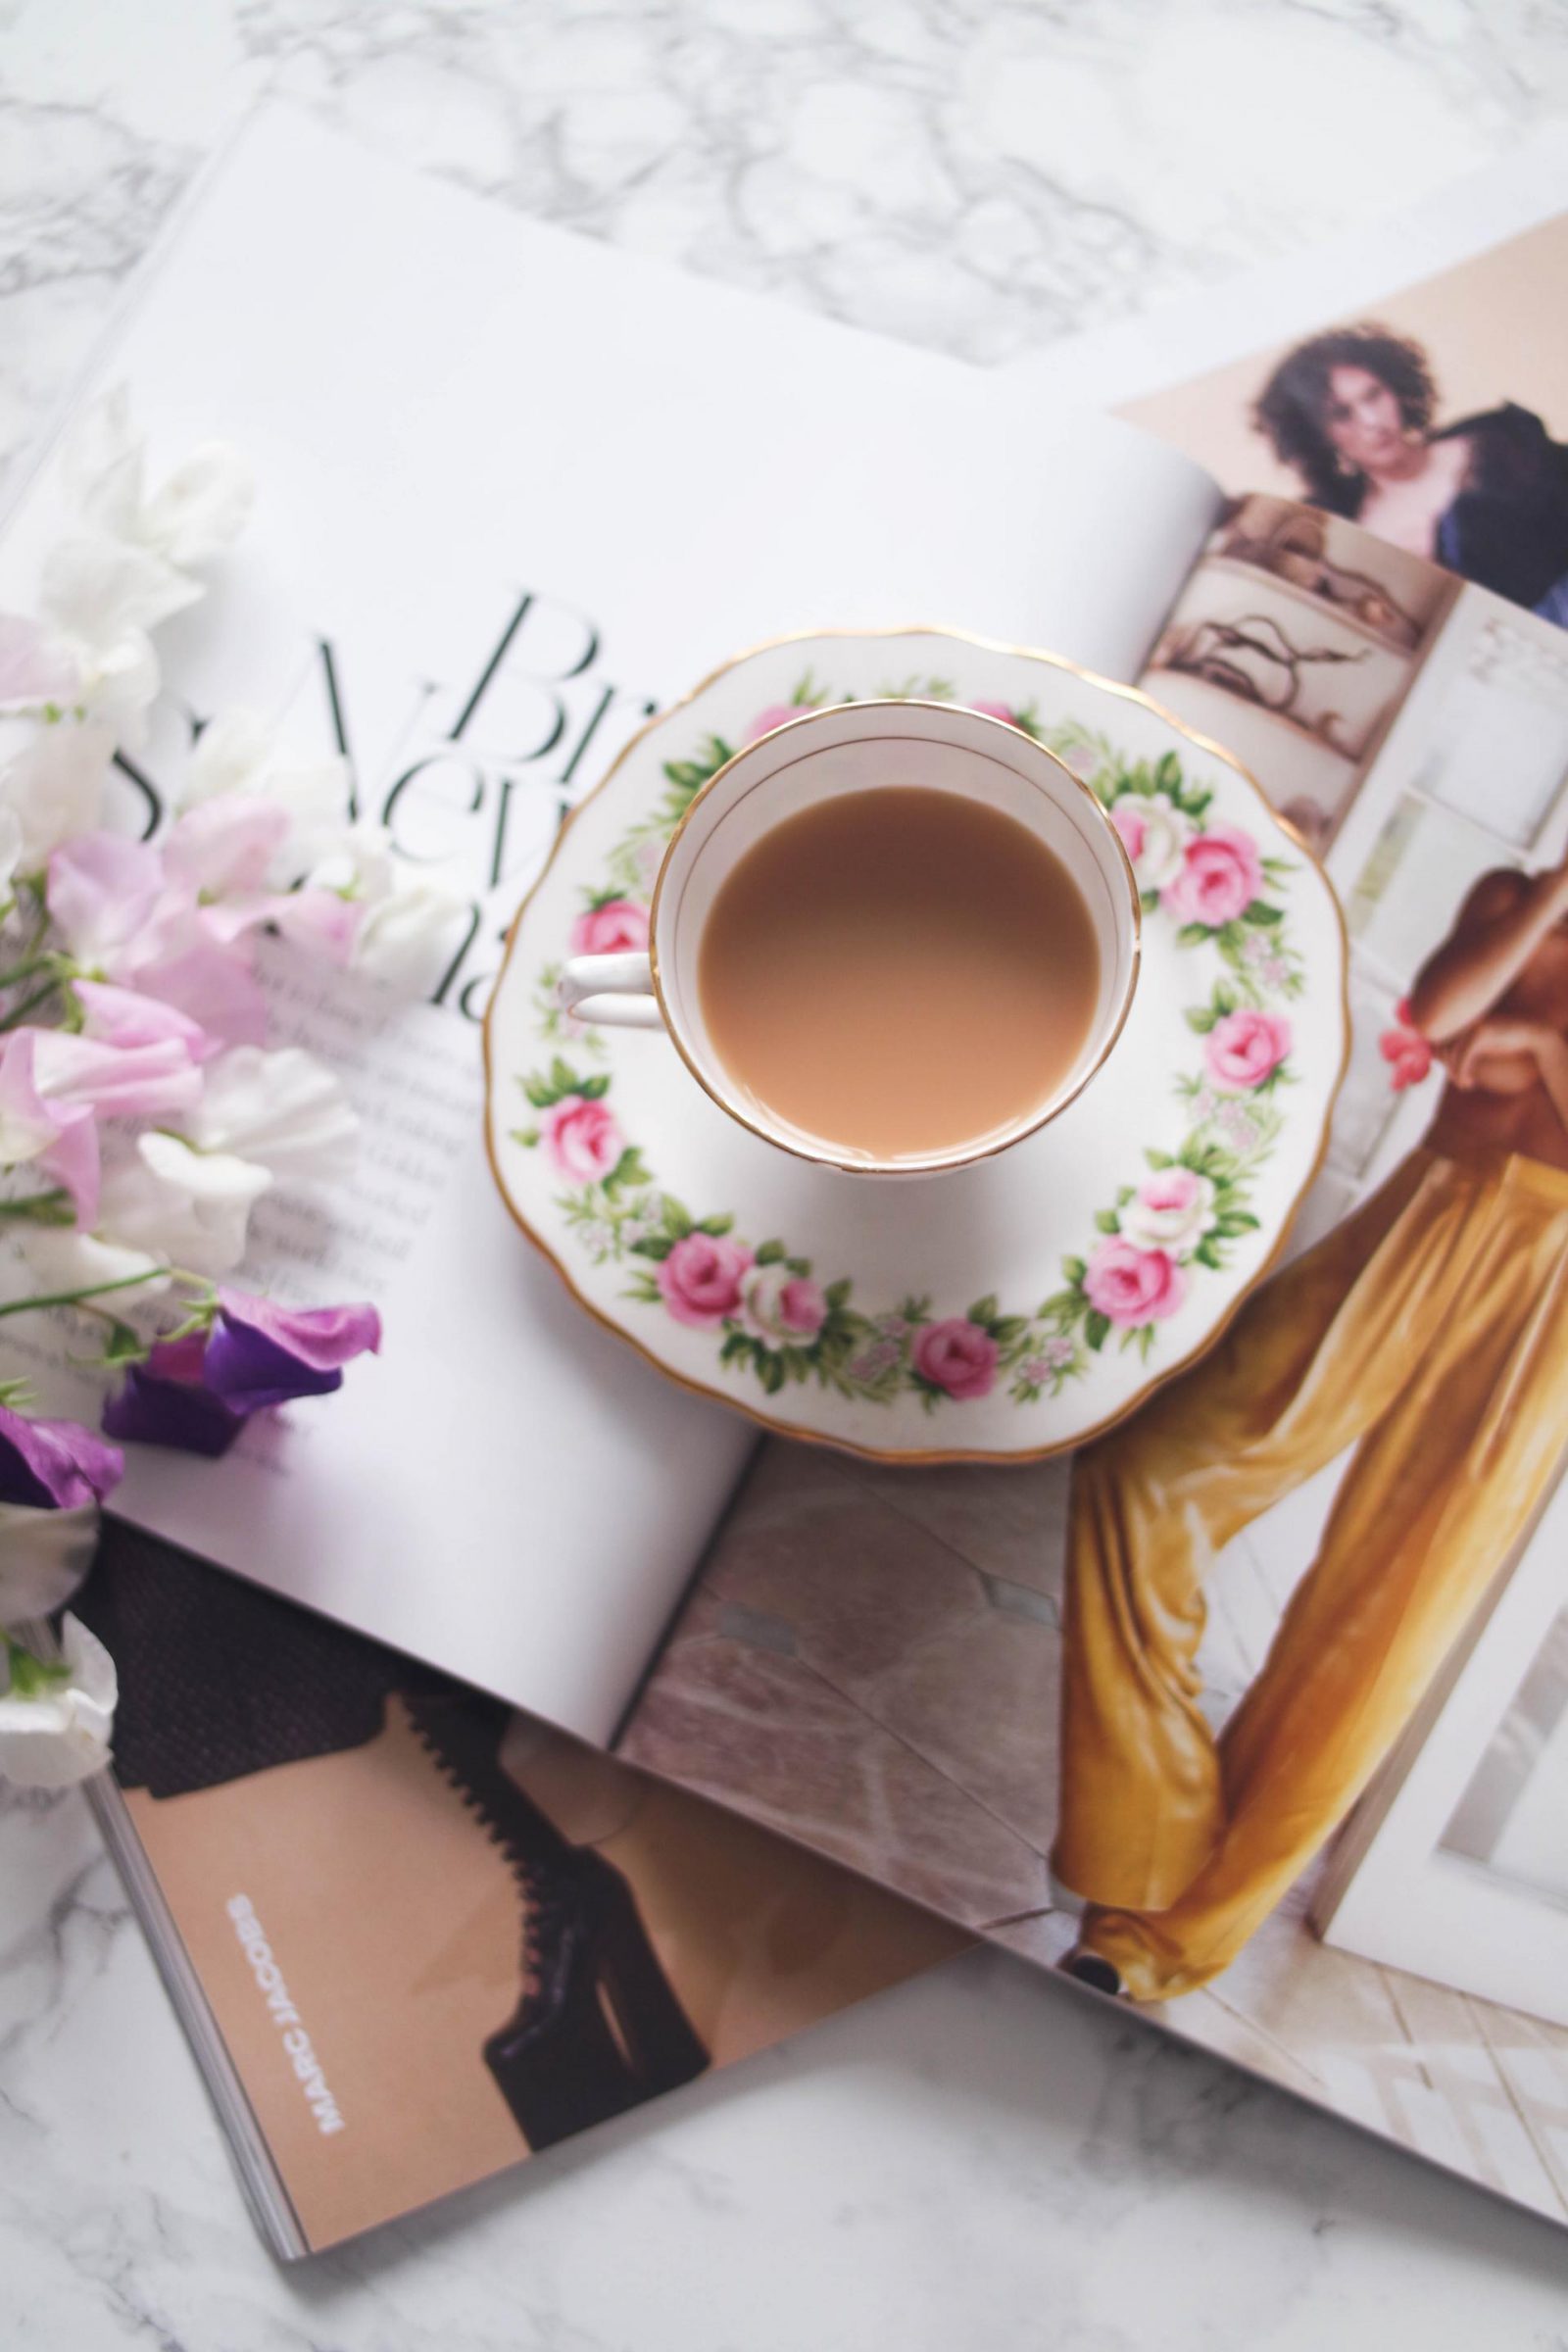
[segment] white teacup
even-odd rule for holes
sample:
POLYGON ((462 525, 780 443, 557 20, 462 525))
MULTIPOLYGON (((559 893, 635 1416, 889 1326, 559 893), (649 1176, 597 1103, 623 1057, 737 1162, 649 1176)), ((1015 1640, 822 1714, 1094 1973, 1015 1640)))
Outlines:
POLYGON ((1140 954, 1141 901, 1125 847, 1094 793, 1056 756, 1003 719, 957 706, 916 701, 868 701, 807 711, 738 753, 699 790, 670 838, 658 878, 651 914, 650 952, 576 956, 563 970, 559 1001, 586 1023, 664 1029, 708 1095, 749 1131, 805 1159, 858 1173, 914 1175, 960 1167, 1010 1146, 1057 1115, 1104 1063, 1125 1021, 1136 986, 1140 954), (828 798, 873 792, 892 783, 973 798, 1020 822, 1061 860, 1083 897, 1094 926, 1100 965, 1097 1003, 1078 1055, 1054 1090, 1008 1127, 920 1157, 880 1158, 798 1130, 760 1105, 727 1071, 710 1039, 697 981, 704 927, 718 891, 738 860, 781 820, 828 798))

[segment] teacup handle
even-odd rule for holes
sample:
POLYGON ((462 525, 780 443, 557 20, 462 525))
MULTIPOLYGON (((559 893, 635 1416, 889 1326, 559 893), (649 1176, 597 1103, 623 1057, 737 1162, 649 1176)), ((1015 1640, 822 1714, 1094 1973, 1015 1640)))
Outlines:
POLYGON ((663 1018, 653 989, 650 957, 641 951, 573 956, 564 964, 558 986, 558 1003, 584 1022, 595 1025, 649 1029, 663 1028, 663 1018))

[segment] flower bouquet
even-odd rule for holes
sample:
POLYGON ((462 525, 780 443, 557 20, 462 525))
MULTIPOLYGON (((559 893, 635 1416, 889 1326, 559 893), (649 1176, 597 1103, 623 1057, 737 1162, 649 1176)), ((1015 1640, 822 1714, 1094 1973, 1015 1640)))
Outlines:
POLYGON ((357 821, 345 763, 287 758, 249 712, 220 714, 197 730, 177 814, 158 840, 135 839, 105 821, 112 766, 142 740, 160 673, 150 632, 205 594, 199 568, 237 536, 253 503, 249 467, 233 449, 208 443, 153 486, 122 392, 91 413, 63 455, 69 526, 40 568, 37 617, 0 614, 0 1318, 68 1309, 104 1383, 100 1430, 29 1415, 26 1384, 0 1381, 0 1775, 34 1786, 64 1786, 105 1762, 116 1696, 114 1665, 92 1635, 68 1613, 56 1646, 21 1631, 64 1607, 92 1559, 97 1508, 122 1475, 122 1441, 221 1455, 254 1414, 339 1388, 346 1363, 380 1345, 380 1319, 369 1304, 289 1308, 234 1286, 254 1205, 271 1187, 331 1184, 351 1169, 358 1122, 333 1072, 299 1048, 269 1048, 269 1003, 257 971, 257 943, 268 934, 318 963, 417 988, 436 970, 457 909, 444 891, 401 882, 383 830, 357 821))

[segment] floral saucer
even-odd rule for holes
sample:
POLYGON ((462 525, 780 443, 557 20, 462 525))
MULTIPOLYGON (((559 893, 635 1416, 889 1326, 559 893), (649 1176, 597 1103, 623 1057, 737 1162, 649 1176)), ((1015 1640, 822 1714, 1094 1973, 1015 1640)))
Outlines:
POLYGON ((510 1210, 590 1311, 672 1376, 779 1430, 887 1460, 1028 1459, 1084 1442, 1209 1346, 1274 1258, 1320 1157, 1348 1048, 1344 926, 1327 879, 1239 766, 1139 695, 1054 659, 934 630, 802 636, 740 657, 636 738, 569 822, 516 922, 487 1018, 488 1147, 510 1210), (995 1158, 926 1180, 858 1179, 783 1154, 726 1117, 660 1034, 585 1030, 554 1001, 566 955, 642 946, 663 845, 698 787, 739 747, 805 708, 850 699, 952 698, 1009 718, 1092 782, 1128 846, 1146 907, 1142 976, 1127 1026, 1109 1061, 1080 1099, 1038 1134, 995 1158))

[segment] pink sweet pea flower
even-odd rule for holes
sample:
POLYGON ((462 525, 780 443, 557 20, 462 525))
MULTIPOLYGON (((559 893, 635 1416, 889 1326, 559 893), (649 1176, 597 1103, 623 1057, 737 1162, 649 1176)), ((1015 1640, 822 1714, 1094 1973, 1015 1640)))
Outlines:
POLYGON ((171 1036, 147 1045, 120 1047, 64 1032, 23 1028, 0 1040, 0 1159, 15 1164, 32 1160, 71 1194, 79 1223, 86 1229, 96 1221, 100 1171, 96 1116, 160 1117, 190 1110, 201 1097, 202 1081, 185 1039, 171 1036))
POLYGON ((656 1270, 656 1281, 673 1319, 692 1327, 710 1327, 739 1312, 742 1305, 742 1279, 753 1261, 750 1250, 728 1239, 695 1232, 677 1241, 656 1270))
POLYGON ((1118 1234, 1101 1242, 1089 1259, 1082 1285, 1091 1306, 1116 1326, 1133 1328, 1170 1316, 1182 1305, 1186 1291, 1186 1276, 1164 1249, 1141 1249, 1118 1234))
POLYGON ((1260 855, 1252 838, 1241 828, 1221 824, 1199 836, 1187 844, 1181 869, 1162 893, 1165 906, 1182 920, 1218 928, 1241 915, 1261 890, 1263 878, 1260 855))
POLYGON ((917 1333, 912 1349, 915 1369, 924 1380, 959 1400, 983 1396, 993 1389, 1000 1352, 997 1341, 966 1317, 953 1317, 926 1325, 917 1333))
POLYGON ((539 1131, 556 1167, 569 1182, 595 1183, 612 1171, 622 1153, 622 1139, 614 1115, 602 1101, 570 1093, 542 1112, 539 1131))
POLYGON ((189 809, 178 818, 162 843, 164 869, 171 883, 208 901, 264 891, 272 862, 289 834, 289 816, 279 804, 236 793, 209 800, 189 809))
POLYGON ((586 909, 574 921, 570 936, 570 950, 573 955, 604 954, 640 950, 647 945, 649 934, 649 910, 634 901, 618 898, 586 909))
POLYGON ((155 849, 111 833, 97 832, 79 835, 55 851, 48 861, 46 890, 49 912, 74 956, 84 965, 111 968, 151 919, 166 887, 162 861, 155 849))
POLYGON ((84 1036, 122 1049, 160 1044, 172 1039, 183 1045, 192 1062, 203 1062, 220 1050, 220 1041, 208 1035, 199 1023, 159 999, 108 983, 80 980, 72 985, 84 1016, 84 1036))
POLYGON ((267 1000, 242 955, 228 952, 199 933, 178 945, 167 939, 161 951, 136 963, 131 973, 136 990, 183 1012, 223 1046, 259 1045, 265 1041, 270 1025, 267 1000))
POLYGON ((1286 1058, 1292 1044, 1291 1022, 1285 1015, 1243 1006, 1219 1019, 1205 1040, 1204 1058, 1211 1084, 1224 1095, 1247 1092, 1262 1084, 1286 1058))

